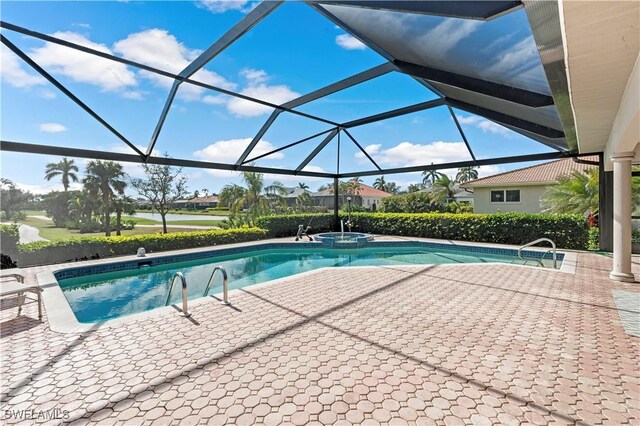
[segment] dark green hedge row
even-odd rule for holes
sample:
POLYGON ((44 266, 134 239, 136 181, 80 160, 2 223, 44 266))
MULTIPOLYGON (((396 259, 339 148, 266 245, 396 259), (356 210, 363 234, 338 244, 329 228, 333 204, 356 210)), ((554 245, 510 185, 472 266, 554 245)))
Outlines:
MULTIPOLYGON (((353 231, 377 234, 398 235, 442 239, 521 245, 542 237, 552 238, 559 247, 575 249, 586 249, 588 240, 588 227, 586 219, 578 215, 532 214, 514 213, 478 214, 418 213, 358 213, 352 213, 353 231)), ((256 221, 256 225, 267 230, 269 237, 282 237, 295 235, 299 224, 306 225, 311 222, 311 233, 331 231, 333 215, 329 213, 318 215, 303 214, 259 217, 256 221)), ((341 213, 343 220, 345 215, 341 213)))
POLYGON ((279 237, 296 236, 299 225, 310 226, 310 233, 316 234, 322 232, 328 232, 332 230, 333 217, 333 213, 325 213, 321 214, 298 214, 265 216, 259 217, 254 221, 255 226, 266 229, 269 237, 275 238, 279 237))
POLYGON ((147 252, 152 252, 174 250, 243 242, 264 239, 267 235, 265 229, 253 228, 242 228, 226 230, 211 230, 199 232, 181 232, 165 234, 153 234, 111 237, 91 237, 30 243, 19 246, 19 266, 28 266, 41 264, 58 263, 98 257, 100 258, 123 255, 134 255, 139 247, 144 247, 147 252))
POLYGON ((388 213, 375 213, 371 214, 353 213, 354 230, 377 234, 400 235, 431 238, 521 245, 542 237, 550 238, 560 247, 572 249, 586 249, 588 240, 588 225, 586 219, 579 215, 533 214, 517 213, 471 214, 426 213, 422 214, 388 213))

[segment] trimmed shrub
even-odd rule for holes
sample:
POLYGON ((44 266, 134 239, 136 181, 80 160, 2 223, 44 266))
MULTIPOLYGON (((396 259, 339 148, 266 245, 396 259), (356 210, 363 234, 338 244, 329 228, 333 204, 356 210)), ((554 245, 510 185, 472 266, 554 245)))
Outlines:
POLYGON ((0 252, 1 258, 0 269, 5 269, 17 267, 16 261, 18 254, 19 232, 19 226, 15 223, 10 225, 0 225, 0 252))
POLYGON ((296 236, 299 225, 310 226, 310 233, 316 234, 322 232, 330 232, 333 228, 333 213, 325 213, 323 214, 299 214, 264 216, 256 218, 254 221, 255 226, 266 229, 268 237, 275 238, 279 237, 296 236))
POLYGON ((417 214, 395 213, 353 213, 354 230, 368 233, 394 235, 401 235, 430 238, 521 245, 542 237, 550 238, 560 247, 572 249, 586 249, 588 240, 588 225, 586 219, 579 215, 535 214, 513 213, 481 214, 465 214, 431 213, 417 214))
POLYGON ((587 249, 590 250, 599 250, 599 228, 597 227, 591 227, 588 232, 588 238, 587 249))
POLYGON ((144 247, 148 253, 153 252, 212 246, 220 244, 229 244, 264 239, 267 234, 264 229, 254 228, 242 228, 227 230, 211 230, 199 232, 181 232, 166 234, 154 234, 127 236, 78 238, 55 241, 42 241, 19 245, 19 260, 21 265, 26 266, 82 260, 124 255, 134 255, 139 247, 144 247))

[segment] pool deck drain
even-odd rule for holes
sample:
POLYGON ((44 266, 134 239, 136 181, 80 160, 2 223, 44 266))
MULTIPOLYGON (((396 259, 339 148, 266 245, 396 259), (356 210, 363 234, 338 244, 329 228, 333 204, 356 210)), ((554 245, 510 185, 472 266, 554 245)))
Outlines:
MULTIPOLYGON (((74 333, 55 333, 37 319, 37 305, 28 299, 23 316, 16 318, 15 299, 2 299, 0 323, 3 422, 33 424, 22 409, 61 415, 57 422, 117 424, 392 424, 572 424, 637 424, 640 420, 640 374, 637 363, 640 340, 626 331, 619 310, 631 310, 617 303, 619 291, 627 302, 640 291, 640 284, 614 283, 608 279, 611 258, 582 252, 577 255, 575 274, 502 264, 393 267, 324 270, 237 292, 232 300, 235 310, 210 301, 192 305, 192 320, 178 317, 175 311, 160 312, 143 320, 74 333)), ((28 281, 44 269, 31 268, 28 281)), ((634 264, 636 274, 640 274, 640 265, 634 264)))

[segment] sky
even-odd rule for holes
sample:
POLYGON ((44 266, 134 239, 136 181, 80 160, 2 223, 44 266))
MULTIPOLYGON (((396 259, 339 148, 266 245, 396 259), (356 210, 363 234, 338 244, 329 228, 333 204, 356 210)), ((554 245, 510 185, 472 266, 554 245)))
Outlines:
MULTIPOLYGON (((1 2, 2 20, 177 74, 255 6, 252 1, 209 1, 1 2)), ((274 103, 280 104, 387 61, 304 3, 286 2, 194 75, 193 79, 274 103)), ((173 80, 128 66, 5 30, 3 34, 143 151, 147 147, 173 80)), ((4 140, 126 153, 134 152, 6 48, 1 46, 0 136, 4 140)), ((181 85, 153 153, 195 160, 234 163, 272 111, 268 107, 185 83, 181 85)), ((469 160, 470 156, 447 108, 440 107, 354 128, 350 133, 383 168, 469 160)), ((438 46, 427 50, 434 62, 449 56, 465 57, 463 47, 473 42, 487 48, 499 44, 513 46, 492 58, 494 65, 487 73, 533 81, 540 77, 521 68, 531 58, 530 31, 523 10, 485 24, 463 20, 420 16, 419 33, 405 34, 412 41, 405 48, 422 55, 420 45, 438 46)), ((301 111, 340 123, 436 98, 435 94, 405 74, 391 73, 297 108, 301 111)), ((476 156, 482 158, 549 152, 549 148, 483 118, 462 111, 454 110, 476 156)), ((0 152, 1 176, 36 194, 61 189, 60 182, 43 180, 46 163, 59 161, 60 157, 0 152)), ((257 145, 250 158, 331 128, 325 123, 283 112, 257 145)), ((237 173, 202 169, 184 169, 191 191, 205 188, 214 193, 229 183, 241 183, 237 173)), ((277 168, 295 168, 323 138, 319 137, 256 161, 256 165, 277 168)), ((371 163, 348 138, 340 138, 340 172, 351 172, 372 169, 371 163)), ((337 137, 304 170, 336 172, 337 137)), ((304 181, 314 191, 328 179, 267 174, 266 182, 277 180, 290 187, 304 181)), ((384 176, 403 187, 421 180, 419 173, 384 176)), ((481 177, 531 164, 530 163, 481 167, 481 177)), ((388 31, 403 34, 402 17, 387 14, 388 31)), ((123 163, 128 174, 135 178, 143 175, 140 165, 123 163)), ((475 64, 467 63, 469 75, 478 71, 475 64)), ((88 161, 77 159, 81 172, 88 161)), ((371 185, 376 176, 363 179, 371 185)))

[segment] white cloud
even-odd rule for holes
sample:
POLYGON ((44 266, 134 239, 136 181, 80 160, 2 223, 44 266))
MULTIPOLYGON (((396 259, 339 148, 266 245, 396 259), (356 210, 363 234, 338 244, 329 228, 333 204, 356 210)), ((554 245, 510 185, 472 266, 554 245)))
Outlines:
POLYGON ((122 97, 129 99, 136 100, 142 100, 143 98, 143 93, 139 91, 127 91, 122 93, 122 97))
MULTIPOLYGON (((252 138, 245 138, 243 139, 234 139, 217 141, 203 149, 194 152, 193 154, 195 157, 205 161, 223 163, 235 163, 241 154, 251 142, 252 138)), ((261 140, 256 145, 250 155, 250 157, 258 156, 269 152, 277 148, 269 142, 261 140)), ((285 157, 282 151, 266 157, 268 159, 281 159, 285 157)))
POLYGON ((40 91, 40 96, 44 99, 49 99, 47 100, 54 99, 57 97, 57 96, 55 92, 45 89, 44 89, 40 91))
POLYGON ((419 43, 423 40, 425 46, 429 46, 429 54, 438 59, 444 59, 448 51, 456 46, 473 32, 480 25, 480 21, 451 19, 446 19, 426 33, 416 41, 419 43))
POLYGON ((58 133, 67 131, 67 129, 64 125, 57 123, 43 123, 39 125, 39 129, 41 132, 50 133, 58 133))
MULTIPOLYGON (((416 144, 409 142, 402 142, 393 147, 385 149, 379 144, 366 145, 365 150, 375 159, 378 164, 393 167, 401 167, 422 165, 447 163, 451 162, 464 161, 470 158, 466 145, 462 142, 451 142, 438 141, 427 144, 416 144)), ((359 161, 367 161, 363 153, 359 152, 354 155, 359 161)))
POLYGON ((20 88, 28 88, 33 86, 46 84, 46 80, 38 75, 28 73, 22 66, 19 59, 16 55, 3 45, 0 54, 0 75, 2 76, 2 80, 15 87, 20 88))
POLYGON ((229 100, 226 96, 220 95, 206 95, 202 97, 202 102, 212 105, 222 105, 226 104, 229 100))
POLYGON ((480 166, 478 169, 478 177, 480 178, 497 174, 502 173, 506 171, 503 167, 496 165, 489 165, 485 166, 480 166))
POLYGON ((352 36, 348 34, 343 34, 336 36, 335 40, 337 45, 347 50, 365 50, 367 46, 359 40, 352 36))
MULTIPOLYGON (((17 182, 14 182, 16 186, 24 191, 30 192, 34 194, 46 194, 52 191, 63 191, 64 189, 62 183, 56 183, 52 182, 47 184, 29 184, 17 182)), ((82 184, 79 182, 71 182, 69 188, 71 190, 78 190, 82 189, 82 184)))
POLYGON ((196 5, 201 8, 205 9, 213 13, 223 13, 232 10, 240 11, 241 12, 246 13, 253 9, 256 3, 249 0, 197 0, 196 5))
POLYGON ((463 116, 457 115, 456 117, 461 125, 462 124, 471 125, 480 129, 486 133, 491 133, 509 137, 512 133, 508 129, 494 122, 478 116, 463 116))
POLYGON ((240 74, 248 80, 253 85, 266 82, 269 78, 268 74, 263 70, 254 69, 246 68, 242 70, 241 69, 240 74))
MULTIPOLYGON (((122 64, 62 46, 50 43, 46 43, 43 47, 37 48, 32 51, 32 56, 35 61, 45 68, 49 68, 53 72, 67 76, 75 81, 98 86, 104 91, 121 91, 137 85, 135 74, 122 64)), ((109 54, 113 53, 107 46, 91 41, 83 35, 72 32, 55 32, 52 36, 109 54)))
MULTIPOLYGON (((249 86, 241 91, 242 94, 258 99, 276 104, 281 104, 300 96, 300 94, 292 90, 287 85, 275 85, 259 84, 255 86, 249 86)), ((229 100, 227 106, 230 112, 237 116, 244 117, 254 117, 272 112, 272 108, 262 105, 258 103, 235 97, 229 100)))
MULTIPOLYGON (((126 58, 138 62, 177 74, 187 67, 201 52, 187 47, 166 30, 155 28, 131 34, 126 38, 115 43, 114 50, 126 58)), ((213 72, 201 69, 191 77, 195 80, 212 85, 231 90, 235 89, 236 85, 213 72)), ((206 89, 189 84, 182 84, 177 95, 187 100, 199 100, 206 89)), ((140 70, 140 75, 154 82, 157 86, 169 89, 175 80, 155 74, 140 70)))

